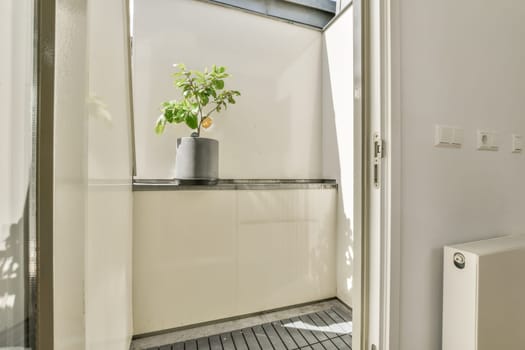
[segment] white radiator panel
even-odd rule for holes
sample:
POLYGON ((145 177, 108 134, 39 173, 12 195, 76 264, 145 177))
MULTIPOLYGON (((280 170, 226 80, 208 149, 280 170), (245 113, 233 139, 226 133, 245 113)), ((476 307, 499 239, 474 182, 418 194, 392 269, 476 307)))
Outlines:
POLYGON ((443 350, 464 350, 525 349, 525 236, 511 236, 447 247, 444 251, 444 294, 443 317, 443 350), (459 254, 459 260, 464 257, 465 264, 462 269, 460 264, 455 265, 454 255, 459 254))

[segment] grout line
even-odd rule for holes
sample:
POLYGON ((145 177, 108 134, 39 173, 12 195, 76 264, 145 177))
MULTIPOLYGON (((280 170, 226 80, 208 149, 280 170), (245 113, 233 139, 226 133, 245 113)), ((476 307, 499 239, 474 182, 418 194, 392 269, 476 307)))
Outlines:
MULTIPOLYGON (((285 327, 279 327, 282 329, 287 333, 292 340, 295 345, 296 343, 296 348, 293 349, 300 349, 300 347, 296 340, 294 338, 289 330, 285 327)), ((280 321, 276 321, 281 325, 283 325, 283 324, 281 320, 280 321)), ((291 348, 290 350, 292 350, 291 348)))
MULTIPOLYGON (((318 313, 314 313, 321 322, 329 327, 323 319, 318 315, 320 313, 316 312, 318 313)), ((332 338, 326 333, 328 332, 322 332, 325 336, 327 339, 327 340, 332 338)), ((315 325, 316 323, 310 315, 307 315, 312 321, 315 325)))
MULTIPOLYGON (((338 325, 338 321, 333 318, 328 312, 324 312, 327 316, 330 319, 335 322, 335 325, 333 326, 338 325)), ((344 333, 344 329, 340 328, 342 327, 340 326, 335 327, 337 328, 342 332, 344 333)), ((340 318, 343 319, 344 321, 344 318, 340 318)), ((331 309, 332 311, 334 310, 332 309, 331 309)))
MULTIPOLYGON (((254 336, 256 341, 259 346, 260 349, 263 350, 264 350, 259 340, 255 331, 252 326, 252 328, 250 328, 250 329, 254 336)), ((264 333, 264 328, 263 331, 264 333)), ((251 348, 250 350, 252 350, 251 348)), ((270 344, 271 346, 271 343, 270 344)), ((273 345, 272 346, 273 348, 273 345)))
POLYGON ((271 322, 270 321, 269 326, 273 328, 278 337, 281 341, 284 346, 287 350, 294 350, 297 348, 292 349, 288 349, 288 346, 287 348, 286 344, 281 336, 273 324, 273 322, 271 322))
MULTIPOLYGON (((344 318, 340 312, 337 312, 339 311, 335 308, 332 308, 332 311, 340 317, 341 319, 345 320, 345 316, 344 318)), ((351 322, 350 320, 349 322, 351 322)))
MULTIPOLYGON (((321 344, 322 346, 322 341, 319 337, 315 332, 312 332, 314 336, 321 344)), ((314 320, 309 316, 311 315, 304 315, 304 317, 307 317, 310 321, 311 323, 315 325, 315 324, 314 320)), ((317 331, 321 333, 328 339, 328 337, 324 332, 320 331, 317 331)), ((323 347, 324 349, 324 346, 323 347)))
MULTIPOLYGON (((276 350, 276 349, 267 332, 263 326, 264 325, 260 325, 261 328, 265 334, 266 337, 268 341, 274 350, 276 350)), ((266 350, 262 347, 261 345, 261 349, 266 350)))
POLYGON ((248 342, 246 338, 242 329, 240 331, 239 329, 240 335, 241 335, 243 339, 247 349, 250 350, 250 347, 248 342))
POLYGON ((235 344, 235 339, 233 335, 233 332, 229 332, 229 335, 231 339, 231 341, 235 350, 239 350, 237 348, 236 342, 235 344))
POLYGON ((328 340, 333 344, 333 346, 337 349, 339 349, 337 345, 335 344, 336 343, 331 340, 336 338, 332 338, 328 340))
POLYGON ((343 342, 351 348, 351 344, 348 344, 347 341, 346 342, 344 336, 342 336, 340 337, 343 342))
MULTIPOLYGON (((308 341, 303 333, 303 330, 299 329, 298 328, 298 332, 308 345, 310 345, 310 342, 308 341)), ((296 317, 293 317, 289 319, 292 323, 296 321, 293 320, 296 319, 300 321, 301 321, 300 318, 296 317)), ((317 339, 314 335, 313 337, 316 339, 317 339)), ((314 333, 312 332, 311 332, 312 334, 314 333)))
MULTIPOLYGON (((317 313, 316 314, 323 324, 324 323, 330 330, 331 328, 329 327, 331 327, 324 319, 324 318, 319 315, 323 312, 322 311, 317 313)), ((329 337, 329 339, 333 338, 335 337, 329 337)))
POLYGON ((218 338, 219 338, 222 350, 224 350, 224 346, 222 338, 222 335, 219 335, 218 338))
POLYGON ((328 349, 324 346, 323 342, 319 341, 319 343, 323 349, 327 350, 328 349))

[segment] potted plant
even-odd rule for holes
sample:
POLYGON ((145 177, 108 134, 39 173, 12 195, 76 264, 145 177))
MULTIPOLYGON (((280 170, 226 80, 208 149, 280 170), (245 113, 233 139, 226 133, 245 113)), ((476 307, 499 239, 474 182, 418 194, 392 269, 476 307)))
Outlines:
POLYGON ((161 106, 162 113, 156 123, 155 130, 157 134, 161 134, 168 123, 184 124, 193 130, 190 137, 177 138, 177 145, 175 169, 175 179, 180 182, 211 183, 216 182, 218 178, 218 140, 201 137, 202 130, 210 128, 213 123, 212 114, 227 109, 228 104, 236 104, 235 97, 240 96, 240 92, 235 90, 226 90, 224 80, 229 77, 225 67, 214 65, 209 72, 207 68, 203 71, 187 70, 185 65, 179 64, 174 66, 178 70, 173 74, 175 86, 182 91, 182 99, 163 102, 161 106))

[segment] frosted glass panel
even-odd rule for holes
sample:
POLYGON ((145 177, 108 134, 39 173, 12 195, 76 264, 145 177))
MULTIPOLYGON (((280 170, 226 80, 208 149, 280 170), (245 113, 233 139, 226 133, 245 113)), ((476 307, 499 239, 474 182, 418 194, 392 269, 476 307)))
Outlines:
POLYGON ((2 50, 0 57, 0 349, 25 349, 31 347, 29 312, 27 306, 29 302, 28 273, 28 238, 31 224, 28 206, 30 176, 33 157, 32 149, 33 91, 33 39, 34 5, 33 0, 0 0, 0 43, 2 50))

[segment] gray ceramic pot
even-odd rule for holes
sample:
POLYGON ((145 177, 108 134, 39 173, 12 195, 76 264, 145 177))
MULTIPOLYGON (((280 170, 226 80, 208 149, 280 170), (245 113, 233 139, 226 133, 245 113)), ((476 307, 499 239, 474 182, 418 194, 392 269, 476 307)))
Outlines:
POLYGON ((219 144, 217 140, 213 139, 198 137, 183 137, 177 139, 177 147, 175 169, 175 181, 191 183, 193 182, 198 183, 202 182, 207 183, 212 183, 218 181, 218 150, 219 144))

